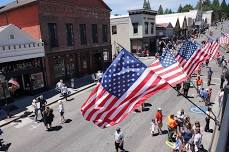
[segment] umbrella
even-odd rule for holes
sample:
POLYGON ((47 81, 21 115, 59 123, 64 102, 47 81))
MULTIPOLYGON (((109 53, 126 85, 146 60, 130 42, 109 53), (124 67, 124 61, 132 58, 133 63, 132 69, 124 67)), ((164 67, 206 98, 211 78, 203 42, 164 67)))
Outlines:
POLYGON ((17 88, 21 88, 20 87, 19 83, 15 80, 13 79, 11 79, 7 82, 17 87, 17 88))

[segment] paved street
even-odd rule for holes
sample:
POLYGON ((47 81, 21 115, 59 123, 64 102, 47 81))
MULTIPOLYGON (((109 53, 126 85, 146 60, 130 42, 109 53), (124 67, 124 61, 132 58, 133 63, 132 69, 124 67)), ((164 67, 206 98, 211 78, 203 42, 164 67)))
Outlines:
MULTIPOLYGON (((53 125, 56 130, 47 132, 43 124, 41 123, 34 123, 30 116, 19 120, 22 122, 15 122, 3 127, 4 134, 3 135, 3 139, 11 144, 9 151, 12 152, 87 152, 111 152, 115 151, 114 146, 114 133, 116 126, 105 129, 101 129, 83 119, 80 111, 80 107, 87 98, 93 88, 91 88, 72 96, 72 101, 65 102, 65 115, 66 119, 69 119, 69 123, 59 125, 60 118, 56 103, 50 106, 54 109, 55 119, 53 125)), ((154 137, 151 136, 150 131, 150 123, 155 114, 157 108, 161 107, 166 118, 170 113, 175 113, 182 108, 184 108, 186 114, 190 116, 192 123, 197 120, 201 122, 201 128, 204 128, 205 122, 205 115, 201 113, 192 106, 192 104, 182 97, 177 97, 176 92, 172 89, 161 91, 157 94, 146 101, 148 106, 145 111, 140 113, 132 112, 120 125, 124 132, 125 140, 125 149, 131 152, 162 152, 171 151, 172 149, 166 144, 167 134, 154 137)), ((216 99, 219 88, 220 79, 219 78, 221 70, 214 61, 209 64, 214 72, 212 82, 213 93, 211 101, 216 103, 213 105, 213 109, 217 114, 218 106, 216 99)), ((193 87, 188 94, 194 98, 189 98, 194 102, 205 109, 204 105, 196 96, 196 92, 193 87)), ((211 141, 212 134, 203 132, 203 144, 207 149, 211 141)), ((167 129, 166 119, 164 119, 164 124, 163 129, 167 129)), ((207 68, 203 68, 202 74, 206 76, 206 72, 207 68)), ((211 129, 214 129, 214 124, 211 120, 211 129)), ((204 87, 206 87, 206 77, 204 77, 204 87)), ((150 59, 146 61, 150 63, 150 59)))

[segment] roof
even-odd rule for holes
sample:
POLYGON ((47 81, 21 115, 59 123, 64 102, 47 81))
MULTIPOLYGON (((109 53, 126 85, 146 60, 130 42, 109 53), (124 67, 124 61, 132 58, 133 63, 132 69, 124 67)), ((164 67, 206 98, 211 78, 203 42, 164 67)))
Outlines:
POLYGON ((129 15, 112 15, 111 14, 110 19, 112 19, 125 18, 129 17, 129 15))
POLYGON ((156 27, 168 28, 169 26, 173 27, 170 22, 168 23, 166 23, 156 24, 156 27))
POLYGON ((129 12, 129 15, 139 14, 143 14, 156 15, 157 13, 158 12, 153 10, 139 9, 134 9, 136 10, 131 10, 127 11, 129 12))
POLYGON ((0 9, 0 13, 13 9, 26 5, 37 1, 38 0, 18 0, 7 4, 0 9))

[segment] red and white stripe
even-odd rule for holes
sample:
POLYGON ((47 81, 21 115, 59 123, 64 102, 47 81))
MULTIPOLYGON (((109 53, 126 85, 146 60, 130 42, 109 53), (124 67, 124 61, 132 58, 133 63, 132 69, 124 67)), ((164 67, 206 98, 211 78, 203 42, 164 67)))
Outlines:
POLYGON ((211 46, 210 55, 210 60, 217 58, 217 57, 219 50, 220 46, 218 42, 214 41, 211 46))
POLYGON ((186 80, 187 78, 187 76, 185 72, 184 73, 182 66, 181 68, 179 62, 176 63, 166 68, 162 66, 158 58, 149 68, 152 70, 162 78, 167 81, 170 85, 175 86, 175 85, 180 83, 186 80))
POLYGON ((83 116, 87 121, 91 121, 101 128, 106 128, 113 125, 117 124, 123 120, 129 113, 138 107, 147 99, 151 96, 158 92, 160 90, 166 87, 168 87, 169 84, 164 80, 148 68, 143 72, 143 73, 131 87, 119 98, 109 93, 103 88, 101 84, 98 84, 93 91, 85 103, 82 105, 81 110, 83 116))
POLYGON ((229 44, 229 36, 221 36, 219 39, 219 44, 229 44))

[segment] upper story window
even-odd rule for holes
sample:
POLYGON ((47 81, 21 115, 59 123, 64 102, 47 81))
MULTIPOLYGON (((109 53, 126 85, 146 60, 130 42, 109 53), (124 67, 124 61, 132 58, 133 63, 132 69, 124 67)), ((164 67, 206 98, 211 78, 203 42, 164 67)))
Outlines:
POLYGON ((73 46, 74 39, 73 28, 73 24, 69 24, 71 23, 67 24, 66 25, 66 29, 67 43, 68 46, 73 46))
POLYGON ((92 39, 93 43, 98 43, 98 31, 97 24, 92 24, 92 39))
POLYGON ((117 34, 117 26, 115 25, 113 26, 112 27, 112 35, 117 34))
POLYGON ((151 23, 151 34, 154 34, 154 25, 155 25, 152 21, 151 23))
POLYGON ((138 23, 134 23, 132 24, 133 26, 133 32, 134 34, 138 33, 138 23))
POLYGON ((79 25, 80 27, 80 37, 81 43, 82 45, 87 44, 87 40, 86 31, 86 24, 81 24, 79 25))
POLYGON ((102 27, 103 38, 103 42, 107 42, 108 40, 108 26, 105 24, 103 24, 102 27))
POLYGON ((10 34, 10 39, 14 39, 14 35, 12 34, 10 34))
POLYGON ((58 43, 57 26, 56 23, 48 23, 49 35, 50 47, 58 47, 59 44, 58 43))
POLYGON ((145 34, 148 34, 148 28, 149 30, 148 26, 149 26, 148 22, 145 22, 145 34))

